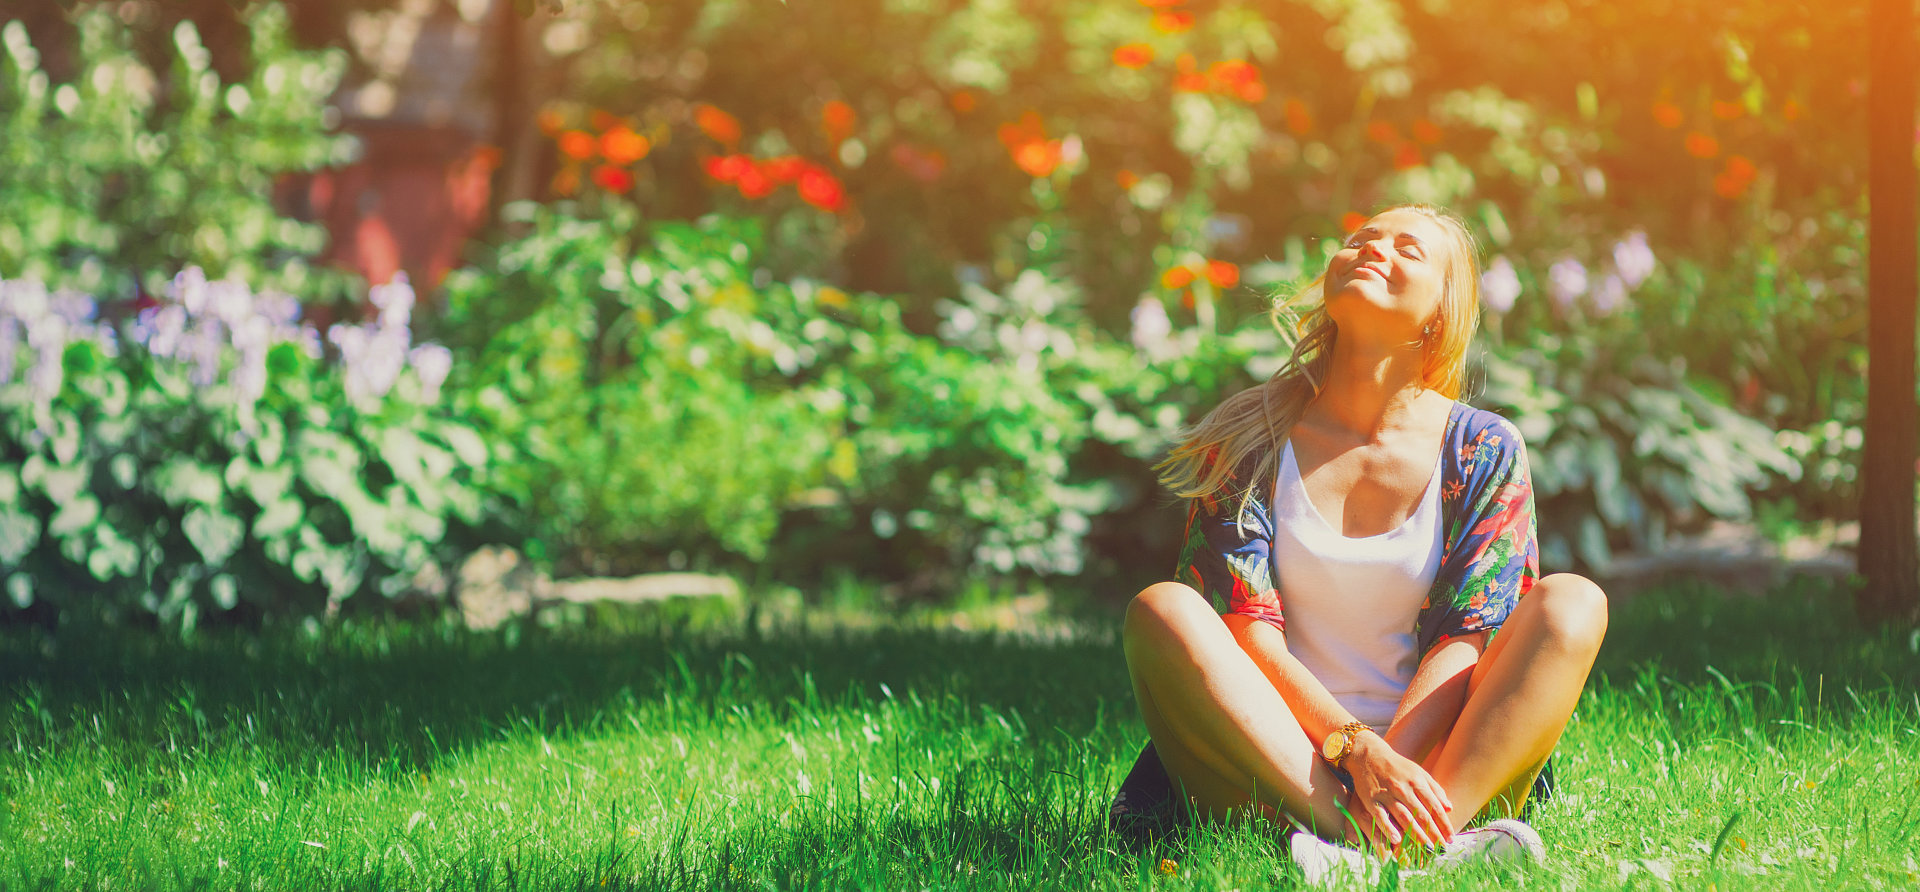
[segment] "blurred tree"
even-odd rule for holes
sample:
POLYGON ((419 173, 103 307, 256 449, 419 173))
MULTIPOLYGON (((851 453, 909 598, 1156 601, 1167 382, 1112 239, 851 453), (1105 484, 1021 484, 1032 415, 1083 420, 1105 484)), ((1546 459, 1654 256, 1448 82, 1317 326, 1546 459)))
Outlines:
POLYGON ((1914 137, 1916 110, 1915 20, 1913 0, 1874 0, 1872 7, 1870 110, 1870 294, 1869 375, 1858 566, 1866 584, 1857 593, 1856 609, 1864 621, 1920 623, 1920 543, 1916 543, 1915 492, 1916 429, 1915 372, 1916 275, 1920 275, 1920 258, 1916 254, 1916 173, 1914 137))

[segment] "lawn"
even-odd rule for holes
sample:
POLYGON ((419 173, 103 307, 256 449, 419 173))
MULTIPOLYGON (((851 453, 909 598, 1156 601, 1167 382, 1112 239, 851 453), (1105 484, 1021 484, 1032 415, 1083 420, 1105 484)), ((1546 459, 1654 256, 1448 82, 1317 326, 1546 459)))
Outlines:
MULTIPOLYGON (((447 625, 362 624, 257 634, 205 633, 185 642, 128 632, 57 637, 20 629, 0 632, 0 889, 357 888, 1138 888, 1255 890, 1300 884, 1270 827, 1209 828, 1145 851, 1129 849, 1104 831, 1105 803, 1142 739, 1110 615, 1080 622, 1071 636, 962 632, 914 619, 848 626, 813 615, 759 623, 683 607, 482 634, 447 625)), ((1903 632, 1863 633, 1851 624, 1844 594, 1828 583, 1801 582, 1753 599, 1680 584, 1618 607, 1606 651, 1556 759, 1562 792, 1533 815, 1549 846, 1546 867, 1501 879, 1516 888, 1912 888, 1920 882, 1920 640, 1903 632)))

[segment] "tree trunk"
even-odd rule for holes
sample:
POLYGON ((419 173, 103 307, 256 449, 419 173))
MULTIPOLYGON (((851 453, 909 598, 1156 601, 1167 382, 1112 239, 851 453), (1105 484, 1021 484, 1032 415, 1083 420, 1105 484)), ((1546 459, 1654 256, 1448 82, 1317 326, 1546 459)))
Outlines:
POLYGON ((1917 77, 1914 0, 1872 0, 1869 18, 1869 292, 1868 395, 1863 462, 1859 569, 1866 582, 1856 595, 1856 609, 1863 622, 1920 624, 1920 542, 1915 541, 1916 419, 1920 412, 1915 396, 1916 293, 1920 274, 1920 234, 1917 230, 1915 135, 1917 77))

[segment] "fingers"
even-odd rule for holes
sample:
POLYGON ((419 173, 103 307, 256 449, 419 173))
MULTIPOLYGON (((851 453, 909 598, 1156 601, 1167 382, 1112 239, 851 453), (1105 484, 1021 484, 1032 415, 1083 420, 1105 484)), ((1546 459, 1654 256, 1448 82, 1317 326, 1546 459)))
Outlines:
POLYGON ((1416 785, 1415 790, 1424 806, 1423 813, 1432 823, 1432 832, 1437 836, 1432 844, 1438 845, 1449 840, 1452 834, 1451 804, 1447 800, 1444 792, 1434 783, 1416 785))
POLYGON ((1421 844, 1430 846, 1435 845, 1431 817, 1425 813, 1425 809, 1413 809, 1403 802, 1395 802, 1390 810, 1394 815, 1399 825, 1407 830, 1421 844))

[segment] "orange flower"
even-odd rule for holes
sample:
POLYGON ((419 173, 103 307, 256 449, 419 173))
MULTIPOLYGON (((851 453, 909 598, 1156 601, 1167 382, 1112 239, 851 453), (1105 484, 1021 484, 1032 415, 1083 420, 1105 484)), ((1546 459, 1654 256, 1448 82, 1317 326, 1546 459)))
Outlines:
POLYGON ((1170 290, 1175 290, 1187 287, 1195 280, 1196 276, 1191 268, 1184 266, 1176 266, 1163 271, 1160 277, 1160 283, 1163 288, 1170 290))
POLYGON ((1036 111, 1027 110, 1018 121, 1001 123, 997 131, 998 140, 1011 151, 1015 151, 1019 145, 1046 139, 1044 121, 1036 111))
POLYGON ((1652 116, 1660 126, 1671 129, 1680 127, 1684 122, 1684 113, 1678 106, 1666 101, 1657 101, 1652 106, 1652 116))
POLYGON ((1687 153, 1701 159, 1709 159, 1718 155, 1720 149, 1717 141, 1714 137, 1698 131, 1691 131, 1685 138, 1684 145, 1687 153))
POLYGON ((1057 139, 1028 142, 1020 145, 1012 152, 1016 165, 1030 176, 1037 178, 1047 177, 1055 170, 1062 160, 1062 141, 1057 139))
POLYGON ((1249 103, 1256 103, 1265 98, 1266 89, 1258 69, 1244 60, 1232 59, 1214 63, 1209 69, 1209 75, 1222 91, 1232 94, 1249 103))
POLYGON ((749 199, 759 199, 770 195, 777 186, 759 167, 749 163, 747 167, 740 172, 735 182, 736 187, 743 197, 749 199))
POLYGON ((1341 224, 1343 231, 1347 233, 1355 232, 1364 225, 1368 219, 1366 215, 1356 212, 1348 212, 1342 217, 1341 224))
POLYGON ((649 140, 622 123, 602 133, 599 143, 600 152, 610 162, 620 165, 631 164, 645 158, 651 147, 649 140))
POLYGON ((1165 9, 1178 6, 1185 2, 1185 0, 1139 0, 1140 4, 1149 8, 1156 9, 1165 9))
POLYGON ((814 166, 806 160, 792 155, 784 155, 764 160, 758 165, 761 173, 776 184, 790 183, 799 179, 804 172, 814 166))
POLYGON ((1792 122, 1798 119, 1803 113, 1804 109, 1798 102, 1792 99, 1789 99, 1784 102, 1781 112, 1782 116, 1785 121, 1792 122))
POLYGON ((1152 20, 1152 27, 1159 32, 1166 34, 1172 34, 1181 33, 1191 29, 1194 25, 1195 17, 1189 10, 1166 9, 1155 13, 1152 20))
POLYGON ((1178 92, 1208 92, 1212 87, 1212 83, 1206 75, 1197 73, 1181 73, 1176 75, 1173 85, 1173 89, 1178 92))
POLYGON ((620 124, 622 119, 605 110, 596 108, 590 111, 589 120, 592 129, 602 131, 609 129, 620 124))
POLYGON ((1115 179, 1119 186, 1124 189, 1130 190, 1141 181, 1140 175, 1129 169, 1122 169, 1116 173, 1115 179))
POLYGON ((741 126, 735 117, 710 104, 702 103, 695 107, 695 121, 700 130, 710 138, 719 143, 730 151, 736 147, 742 135, 741 126))
POLYGON ((970 90, 962 89, 954 92, 949 98, 950 105, 957 113, 966 114, 971 112, 977 108, 978 100, 976 95, 970 90))
POLYGON ((611 165, 602 164, 596 167, 592 174, 592 179, 595 184, 608 191, 618 194, 623 194, 631 190, 634 184, 634 179, 631 173, 624 168, 611 165))
POLYGON ((833 213, 843 210, 846 205, 846 196, 841 183, 831 174, 817 167, 809 166, 801 173, 797 188, 800 195, 803 200, 821 210, 833 213))
POLYGON ((830 143, 837 145, 852 137, 856 124, 856 116, 852 107, 846 102, 839 100, 829 101, 821 110, 821 125, 830 143))
POLYGON ((1230 262, 1219 260, 1209 260, 1207 264, 1206 275, 1207 280, 1217 288, 1224 289, 1231 288, 1239 283, 1240 273, 1238 266, 1230 262))
POLYGON ((720 183, 736 183, 747 172, 753 169, 753 160, 744 155, 734 154, 725 156, 706 158, 703 163, 708 176, 720 183))
POLYGON ((1412 123, 1411 131, 1414 139, 1418 142, 1425 145, 1432 145, 1441 141, 1444 136, 1443 129, 1429 119, 1421 118, 1412 123))
POLYGON ((564 127, 565 121, 564 116, 555 109, 543 109, 536 117, 537 124, 541 132, 549 137, 553 137, 564 127))
POLYGON ((1736 177, 1729 172, 1723 172, 1715 177, 1714 184, 1714 191, 1720 196, 1730 200, 1739 198, 1746 191, 1750 184, 1750 180, 1736 177))
POLYGON ((582 161, 590 159, 594 156, 599 143, 592 135, 580 130, 569 130, 559 134, 558 145, 561 152, 571 159, 582 161))
POLYGON ((1114 50, 1112 58, 1115 65, 1120 67, 1132 69, 1142 68, 1153 60, 1155 55, 1154 49, 1150 45, 1143 43, 1130 43, 1118 47, 1114 50))
POLYGON ((1717 100, 1712 103, 1712 112, 1715 117, 1722 120, 1731 120, 1740 117, 1745 111, 1744 106, 1737 102, 1731 101, 1717 100))
POLYGON ((1407 170, 1421 166, 1425 162, 1419 147, 1412 142, 1402 143, 1397 149, 1393 161, 1394 168, 1398 170, 1407 170))
POLYGON ((490 172, 499 168, 503 158, 503 153, 498 147, 483 144, 475 148, 471 157, 470 163, 490 172))
POLYGON ((1375 120, 1368 124, 1366 132, 1369 139, 1384 146, 1398 143, 1401 139, 1398 129, 1392 122, 1381 120, 1375 120))
POLYGON ((556 173, 550 186, 556 194, 563 196, 571 196, 577 192, 580 180, 578 167, 568 166, 556 173))
POLYGON ((1750 181, 1758 174, 1757 166, 1749 159, 1741 155, 1736 154, 1728 156, 1724 174, 1743 181, 1750 181))
POLYGON ((1303 101, 1296 98, 1287 100, 1284 106, 1283 113, 1288 129, 1297 135, 1304 135, 1312 131, 1314 122, 1311 112, 1303 101))

